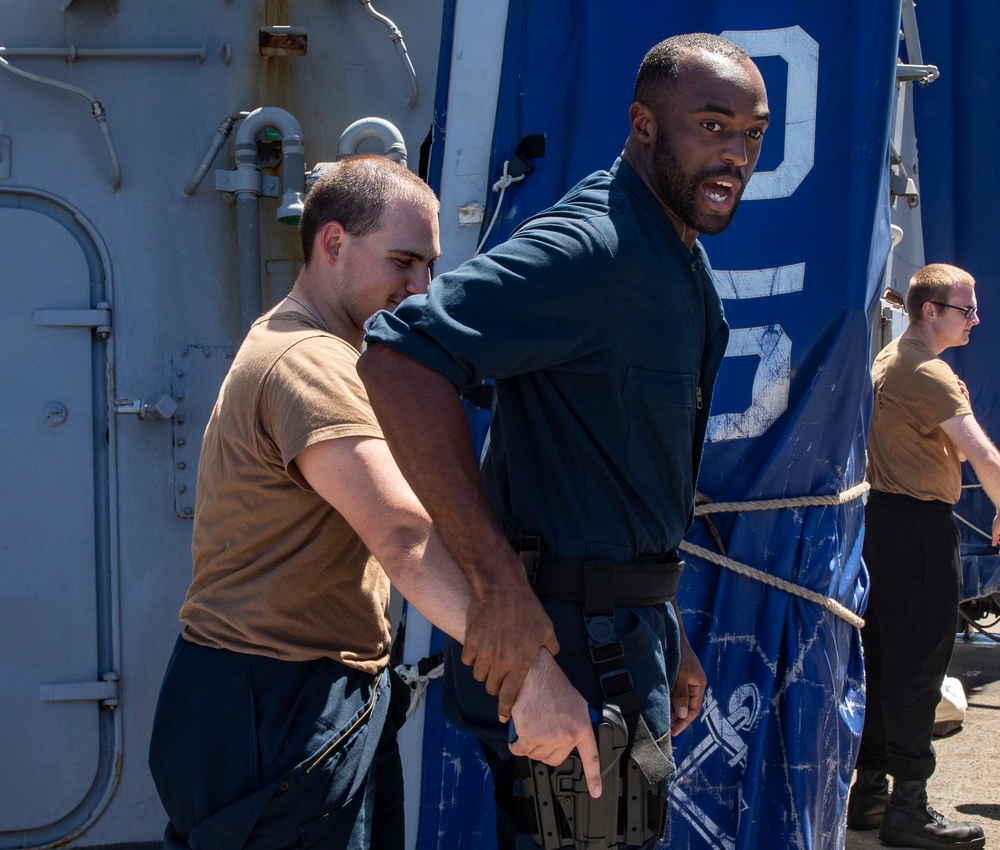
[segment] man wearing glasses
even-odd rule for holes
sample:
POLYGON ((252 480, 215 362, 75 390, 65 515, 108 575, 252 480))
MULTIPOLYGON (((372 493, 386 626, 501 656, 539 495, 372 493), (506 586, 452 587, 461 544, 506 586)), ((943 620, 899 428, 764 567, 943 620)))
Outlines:
MULTIPOLYGON (((973 277, 966 272, 946 264, 929 264, 911 279, 905 302, 911 325, 879 353, 873 364, 874 408, 868 442, 868 480, 872 487, 865 512, 866 528, 863 553, 872 584, 862 637, 867 681, 866 713, 855 781, 848 804, 848 828, 881 829, 879 837, 886 845, 929 848, 982 848, 986 841, 980 826, 948 820, 927 805, 926 783, 936 767, 931 733, 941 685, 952 654, 961 586, 960 539, 951 511, 961 494, 961 461, 969 460, 993 505, 1000 507, 1000 454, 974 418, 966 386, 939 356, 946 349, 967 344, 973 327, 979 323, 973 277), (887 774, 894 778, 890 797, 887 774)), ((992 522, 992 545, 1000 543, 1000 513, 992 522)))

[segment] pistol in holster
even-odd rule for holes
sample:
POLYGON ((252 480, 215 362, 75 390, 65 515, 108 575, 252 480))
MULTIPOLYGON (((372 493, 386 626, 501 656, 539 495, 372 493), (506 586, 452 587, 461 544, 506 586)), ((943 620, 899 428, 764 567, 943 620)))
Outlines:
POLYGON ((515 757, 515 777, 521 781, 522 796, 518 802, 518 831, 530 836, 547 850, 570 846, 584 850, 606 850, 620 844, 640 846, 654 836, 662 836, 665 823, 666 800, 646 778, 636 762, 627 753, 629 746, 628 728, 617 705, 605 701, 599 718, 592 709, 600 761, 603 794, 598 798, 590 797, 581 759, 575 752, 556 768, 525 757, 515 757))

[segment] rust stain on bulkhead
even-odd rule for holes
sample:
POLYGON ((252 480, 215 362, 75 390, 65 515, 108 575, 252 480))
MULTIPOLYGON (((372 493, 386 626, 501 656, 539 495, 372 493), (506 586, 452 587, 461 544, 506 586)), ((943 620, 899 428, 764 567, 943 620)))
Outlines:
MULTIPOLYGON (((302 122, 300 92, 306 70, 300 69, 298 64, 308 60, 304 57, 266 57, 259 54, 256 32, 252 47, 254 58, 252 89, 255 106, 273 106, 286 110, 302 122)), ((300 252, 297 227, 282 226, 262 228, 262 250, 264 258, 300 258, 300 252)), ((295 21, 290 19, 288 0, 260 0, 256 6, 258 27, 295 25, 295 21)), ((262 172, 281 176, 280 159, 276 157, 262 164, 262 172)), ((262 198, 262 216, 269 216, 276 207, 275 200, 262 198)), ((308 140, 308 128, 303 127, 303 134, 308 140)), ((275 300, 285 293, 275 293, 275 300)), ((273 154, 278 155, 278 148, 273 148, 273 154)), ((308 145, 306 153, 308 163, 308 145)))
MULTIPOLYGON (((277 106, 297 115, 299 110, 296 63, 302 61, 302 57, 265 57, 260 55, 256 45, 254 45, 255 60, 254 93, 258 104, 277 106)), ((258 7, 258 26, 289 26, 295 23, 289 19, 289 0, 264 0, 258 7)))

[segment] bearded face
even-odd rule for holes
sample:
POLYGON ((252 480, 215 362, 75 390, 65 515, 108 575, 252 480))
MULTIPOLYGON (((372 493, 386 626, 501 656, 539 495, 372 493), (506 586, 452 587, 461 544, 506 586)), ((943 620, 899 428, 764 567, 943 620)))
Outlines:
POLYGON ((660 133, 656 138, 653 150, 652 175, 655 190, 661 201, 694 231, 708 235, 720 234, 731 222, 743 193, 747 177, 745 169, 722 165, 710 169, 687 170, 665 134, 660 133))

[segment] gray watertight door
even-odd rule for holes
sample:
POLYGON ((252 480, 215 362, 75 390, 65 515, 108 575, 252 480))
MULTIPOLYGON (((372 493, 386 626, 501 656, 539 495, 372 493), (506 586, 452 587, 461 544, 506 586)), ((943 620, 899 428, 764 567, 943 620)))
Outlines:
POLYGON ((94 390, 103 385, 104 375, 95 375, 94 330, 85 326, 93 304, 92 272, 71 219, 61 221, 39 209, 0 206, 0 446, 4 465, 0 494, 0 820, 0 846, 9 846, 16 833, 33 844, 31 834, 72 832, 73 811, 96 792, 101 756, 101 699, 118 696, 116 682, 100 681, 99 641, 106 628, 100 619, 99 595, 107 582, 100 567, 99 523, 106 509, 97 507, 99 452, 95 451, 95 423, 104 422, 98 412, 106 402, 94 390))

